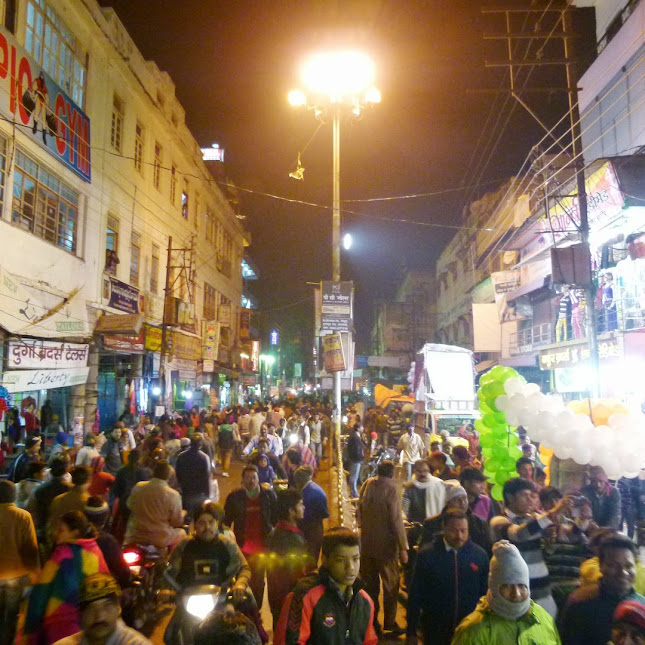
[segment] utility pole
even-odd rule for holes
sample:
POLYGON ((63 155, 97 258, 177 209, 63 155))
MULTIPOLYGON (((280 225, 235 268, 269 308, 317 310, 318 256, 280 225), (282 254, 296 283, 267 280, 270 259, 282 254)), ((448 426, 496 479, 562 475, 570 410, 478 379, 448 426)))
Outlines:
POLYGON ((189 300, 194 306, 194 265, 195 237, 191 238, 190 248, 172 248, 172 236, 168 237, 166 276, 164 291, 164 301, 162 327, 159 376, 161 393, 161 399, 166 405, 166 362, 169 328, 178 324, 174 299, 175 283, 183 277, 186 281, 186 286, 189 300), (173 264, 173 252, 179 255, 178 264, 173 264), (175 276, 175 269, 179 270, 175 276))
POLYGON ((165 367, 166 355, 167 351, 168 315, 169 300, 172 294, 171 275, 172 253, 172 236, 169 236, 168 241, 165 285, 164 290, 164 301, 162 321, 162 328, 160 358, 159 375, 161 394, 161 399, 165 407, 166 395, 166 388, 165 367))
MULTIPOLYGON (((581 240, 586 251, 589 263, 591 259, 589 239, 588 205, 587 200, 582 149, 579 106, 577 92, 578 77, 575 57, 574 41, 570 35, 573 28, 572 21, 572 8, 570 7, 563 13, 564 51, 566 62, 567 85, 572 88, 568 93, 573 158, 576 177, 581 240)), ((600 396, 600 377, 596 311, 595 310, 595 296, 591 282, 586 288, 586 306, 588 330, 588 336, 592 373, 592 393, 595 399, 600 396)))
MULTIPOLYGON (((582 153, 578 90, 577 62, 574 57, 573 9, 572 1, 539 3, 532 0, 530 8, 512 6, 482 9, 482 13, 504 14, 506 33, 484 35, 485 40, 506 40, 507 60, 484 63, 487 68, 504 67, 510 71, 510 90, 489 90, 496 93, 503 92, 510 93, 548 133, 547 128, 519 95, 523 92, 536 93, 550 93, 554 91, 566 91, 568 97, 573 166, 576 178, 578 211, 580 220, 579 227, 582 248, 591 263, 586 186, 582 153), (521 67, 541 67, 564 65, 566 73, 566 86, 535 87, 518 86, 517 73, 521 67), (519 40, 530 42, 541 40, 546 44, 550 39, 563 41, 563 58, 552 58, 541 55, 542 47, 533 58, 516 58, 513 43, 519 40), (541 14, 540 21, 547 14, 560 14, 550 32, 539 28, 537 22, 534 31, 513 32, 511 17, 515 14, 541 14), (556 30, 561 22, 561 30, 556 30)), ((598 398, 600 390, 600 379, 595 296, 592 283, 585 285, 588 339, 592 372, 591 395, 598 398)), ((545 199, 545 216, 549 218, 547 197, 545 199)))

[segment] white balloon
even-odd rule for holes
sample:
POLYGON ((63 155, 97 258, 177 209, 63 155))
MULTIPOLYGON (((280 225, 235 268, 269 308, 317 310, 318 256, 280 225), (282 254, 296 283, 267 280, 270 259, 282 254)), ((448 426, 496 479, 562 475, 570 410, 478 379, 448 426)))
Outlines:
POLYGON ((616 428, 622 427, 626 427, 629 425, 630 419, 627 414, 619 413, 615 413, 610 416, 608 420, 609 422, 609 426, 616 428))
POLYGON ((508 395, 501 395, 496 398, 494 403, 498 410, 505 412, 507 408, 509 397, 508 395))
POLYGON ((578 413, 579 414, 575 414, 571 424, 573 428, 581 431, 586 432, 592 431, 593 425, 589 417, 586 415, 578 413))
POLYGON ((510 396, 508 402, 507 406, 507 410, 517 413, 523 408, 527 407, 527 403, 526 398, 521 394, 517 393, 510 396))
POLYGON ((544 394, 540 392, 527 396, 527 404, 529 408, 539 411, 542 405, 542 401, 546 398, 544 394))
POLYGON ((581 465, 589 464, 592 460, 592 451, 587 447, 579 450, 574 450, 572 457, 575 462, 581 465))
POLYGON ((565 409, 557 413, 556 420, 556 425, 561 429, 565 431, 572 429, 573 425, 573 420, 575 416, 572 410, 565 408, 565 409))
POLYGON ((519 417, 516 411, 508 409, 505 413, 506 423, 511 426, 515 426, 519 425, 519 417))
POLYGON ((515 377, 509 379, 504 383, 504 387, 506 394, 511 395, 521 392, 523 388, 523 383, 519 378, 515 377))
POLYGON ((535 426, 536 421, 540 411, 538 411, 529 407, 525 407, 521 409, 518 415, 520 423, 527 431, 531 432, 531 428, 535 426))
POLYGON ((634 453, 632 452, 631 454, 627 454, 620 457, 621 467, 622 465, 623 470, 631 472, 635 471, 639 471, 643 464, 644 460, 643 455, 634 453))
POLYGON ((540 393, 540 386, 534 383, 526 383, 523 388, 523 394, 527 397, 537 393, 540 393))

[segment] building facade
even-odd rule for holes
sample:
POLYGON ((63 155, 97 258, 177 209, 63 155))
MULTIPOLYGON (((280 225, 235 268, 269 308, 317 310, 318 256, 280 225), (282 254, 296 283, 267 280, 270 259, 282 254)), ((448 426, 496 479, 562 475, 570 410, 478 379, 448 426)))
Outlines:
POLYGON ((239 328, 242 298, 241 264, 246 237, 239 218, 202 160, 202 152, 187 127, 171 78, 142 56, 112 9, 100 8, 95 0, 21 0, 1 3, 0 54, 5 62, 0 75, 3 96, 0 102, 0 228, 3 246, 0 304, 4 354, 3 394, 19 409, 25 400, 39 409, 46 399, 67 425, 107 426, 124 413, 158 412, 187 405, 217 403, 231 396, 240 361, 239 328))

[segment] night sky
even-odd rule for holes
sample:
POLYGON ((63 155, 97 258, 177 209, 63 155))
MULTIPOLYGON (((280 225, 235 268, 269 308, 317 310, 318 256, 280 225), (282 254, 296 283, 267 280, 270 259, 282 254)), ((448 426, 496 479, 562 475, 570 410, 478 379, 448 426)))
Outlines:
MULTIPOLYGON (((366 112, 361 119, 347 118, 341 124, 341 201, 445 191, 438 195, 381 202, 343 202, 342 229, 354 236, 354 249, 341 255, 342 278, 356 281, 358 350, 368 351, 372 299, 391 297, 403 267, 432 267, 443 246, 454 234, 466 202, 494 189, 519 168, 531 147, 544 133, 526 111, 499 95, 477 93, 476 88, 508 87, 500 72, 484 69, 484 59, 498 52, 482 39, 484 31, 503 31, 501 20, 482 16, 478 0, 348 0, 254 1, 160 0, 113 0, 100 3, 114 8, 143 55, 172 76, 190 128, 202 148, 216 142, 226 149, 226 173, 242 189, 241 208, 254 241, 249 252, 259 268, 262 280, 254 287, 262 309, 271 311, 276 322, 306 324, 313 317, 310 282, 331 278, 331 210, 261 196, 265 193, 331 206, 331 124, 319 126, 311 111, 293 109, 286 100, 288 90, 298 86, 299 65, 309 53, 339 46, 364 50, 375 59, 382 103, 366 112), (296 166, 297 153, 311 140, 302 158, 306 179, 301 183, 287 176, 296 166), (502 132, 493 153, 489 144, 502 132), (422 221, 425 227, 400 220, 422 221)), ((540 94, 527 99, 549 127, 565 112, 564 96, 540 94)), ((541 82, 537 73, 530 84, 541 82)))

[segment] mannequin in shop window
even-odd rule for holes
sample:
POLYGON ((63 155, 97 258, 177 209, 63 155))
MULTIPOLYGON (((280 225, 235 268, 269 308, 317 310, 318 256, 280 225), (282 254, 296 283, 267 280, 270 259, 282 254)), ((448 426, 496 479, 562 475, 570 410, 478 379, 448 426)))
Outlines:
POLYGON ((555 335, 556 343, 569 340, 571 335, 570 333, 572 313, 572 299, 569 285, 563 285, 562 292, 557 304, 557 311, 555 335))
POLYGON ((577 340, 585 337, 584 314, 585 307, 584 292, 580 290, 571 290, 570 294, 572 306, 571 322, 573 334, 573 338, 577 340))
POLYGON ((605 315, 605 325, 606 331, 615 331, 618 327, 617 310, 614 291, 613 276, 611 272, 606 272, 604 276, 605 278, 603 286, 602 301, 603 308, 605 315))

